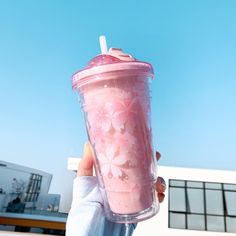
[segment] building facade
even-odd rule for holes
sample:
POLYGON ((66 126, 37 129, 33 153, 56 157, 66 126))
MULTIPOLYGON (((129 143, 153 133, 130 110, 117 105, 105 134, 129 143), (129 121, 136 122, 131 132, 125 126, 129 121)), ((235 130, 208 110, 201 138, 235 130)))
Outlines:
POLYGON ((159 213, 154 217, 146 221, 139 223, 134 233, 134 236, 153 235, 170 236, 180 236, 217 235, 222 236, 226 235, 228 236, 236 234, 236 171, 227 171, 200 169, 184 168, 159 166, 158 169, 158 175, 163 177, 165 179, 167 186, 165 200, 161 205, 159 213))
POLYGON ((24 166, 4 161, 0 160, 0 211, 5 210, 2 208, 6 208, 8 203, 14 199, 14 198, 19 197, 23 199, 27 206, 32 206, 33 203, 37 201, 40 194, 46 194, 48 193, 52 178, 52 175, 43 171, 24 166))

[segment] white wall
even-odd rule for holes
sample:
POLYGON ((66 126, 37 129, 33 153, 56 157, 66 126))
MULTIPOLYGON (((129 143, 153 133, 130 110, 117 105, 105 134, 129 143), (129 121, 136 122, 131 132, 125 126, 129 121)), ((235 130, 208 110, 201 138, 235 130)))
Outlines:
POLYGON ((53 176, 52 182, 50 187, 49 192, 50 193, 60 194, 61 196, 60 204, 59 209, 60 212, 69 212, 71 204, 72 199, 72 195, 73 179, 74 179, 76 174, 72 171, 67 170, 65 165, 65 168, 60 170, 61 171, 57 172, 55 176, 53 176))

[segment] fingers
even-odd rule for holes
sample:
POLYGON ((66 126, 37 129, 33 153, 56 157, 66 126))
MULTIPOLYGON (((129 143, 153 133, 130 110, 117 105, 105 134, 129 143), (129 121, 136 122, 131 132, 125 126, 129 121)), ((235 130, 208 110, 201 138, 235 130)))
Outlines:
POLYGON ((162 203, 164 201, 165 195, 164 193, 157 193, 157 195, 159 203, 162 203))
POLYGON ((157 150, 156 152, 156 161, 159 161, 161 157, 161 155, 157 150))
POLYGON ((92 148, 89 142, 84 145, 84 151, 82 160, 80 161, 77 173, 77 176, 92 176, 93 174, 93 157, 92 148))
POLYGON ((166 187, 165 181, 162 177, 158 177, 157 181, 156 182, 156 191, 159 193, 163 193, 165 191, 166 187))
MULTIPOLYGON (((166 185, 165 181, 162 177, 158 177, 157 181, 156 182, 156 186, 155 186, 156 188, 158 200, 160 203, 164 201, 165 195, 164 193, 166 189, 166 185)), ((160 159, 161 158, 161 154, 157 151, 156 152, 156 161, 158 162, 160 159)))
POLYGON ((156 186, 155 186, 156 188, 158 199, 160 203, 163 202, 164 198, 165 198, 165 194, 164 193, 166 189, 166 185, 165 181, 162 177, 158 177, 157 181, 156 182, 156 186))

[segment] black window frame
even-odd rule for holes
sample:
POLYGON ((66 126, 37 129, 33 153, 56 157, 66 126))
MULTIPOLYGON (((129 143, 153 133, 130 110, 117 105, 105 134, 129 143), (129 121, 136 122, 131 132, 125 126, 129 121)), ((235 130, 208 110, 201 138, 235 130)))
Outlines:
POLYGON ((169 179, 169 186, 168 219, 168 227, 171 228, 180 229, 184 229, 204 231, 210 231, 225 232, 236 233, 236 228, 235 231, 228 231, 227 228, 227 218, 235 218, 236 221, 236 215, 229 215, 227 209, 226 197, 225 193, 228 192, 232 192, 236 193, 236 184, 227 183, 213 182, 205 181, 207 182, 193 180, 173 179, 169 179), (207 190, 216 190, 221 192, 222 198, 222 205, 223 209, 222 214, 218 213, 216 214, 208 213, 207 210, 207 203, 206 194, 207 190), (188 189, 198 189, 203 191, 203 213, 198 213, 194 212, 194 213, 190 211, 189 199, 188 194, 188 189), (185 211, 175 211, 170 209, 171 203, 171 188, 180 188, 184 190, 185 196, 185 211), (223 227, 224 227, 223 231, 219 231, 210 229, 208 229, 207 224, 207 216, 220 217, 223 219, 223 227), (204 225, 203 229, 198 229, 189 227, 188 222, 188 216, 191 215, 199 215, 204 217, 204 225), (175 227, 171 226, 171 214, 180 214, 184 216, 185 217, 185 221, 183 225, 185 225, 185 227, 175 227), (198 184, 202 186, 203 187, 189 186, 189 182, 198 184), (233 187, 232 189, 225 187, 225 186, 229 185, 233 187), (207 186, 211 186, 212 187, 205 187, 207 186), (173 182, 175 184, 172 184, 172 180, 173 182), (213 186, 216 186, 215 189, 213 186), (178 182, 180 183, 182 184, 178 184, 178 182), (234 189, 235 186, 235 191, 234 189))

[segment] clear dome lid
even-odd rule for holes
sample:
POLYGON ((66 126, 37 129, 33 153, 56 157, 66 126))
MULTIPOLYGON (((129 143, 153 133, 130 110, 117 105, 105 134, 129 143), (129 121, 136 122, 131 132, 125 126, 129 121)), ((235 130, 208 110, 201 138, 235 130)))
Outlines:
MULTIPOLYGON (((132 73, 142 73, 147 74, 147 78, 148 77, 154 78, 154 74, 152 65, 146 62, 142 62, 137 60, 129 54, 124 53, 121 49, 115 48, 110 48, 108 53, 98 55, 88 62, 87 66, 83 69, 75 73, 72 77, 72 88, 76 89, 86 84, 94 81, 94 76, 112 72, 117 72, 117 73, 121 72, 132 71, 132 73)), ((102 80, 102 75, 98 78, 96 78, 96 82, 100 77, 102 80)))

